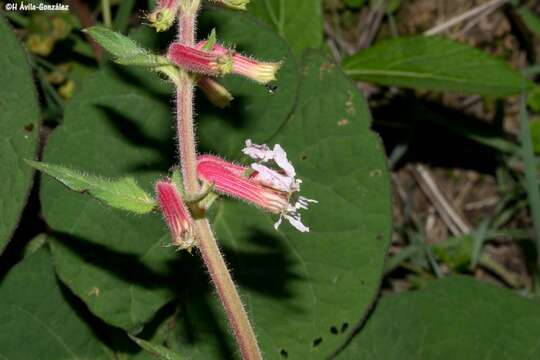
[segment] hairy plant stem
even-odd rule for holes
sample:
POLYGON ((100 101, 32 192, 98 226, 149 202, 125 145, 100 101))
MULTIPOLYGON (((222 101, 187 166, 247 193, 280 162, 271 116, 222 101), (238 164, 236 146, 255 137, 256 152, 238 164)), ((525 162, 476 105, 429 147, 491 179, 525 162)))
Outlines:
MULTIPOLYGON (((194 219, 196 235, 200 252, 227 316, 230 325, 243 358, 247 360, 258 360, 262 358, 253 330, 234 283, 213 234, 209 223, 204 216, 204 211, 195 204, 192 208, 194 219)), ((179 149, 185 190, 188 196, 195 197, 199 194, 200 188, 196 172, 197 158, 193 116, 194 81, 188 74, 183 73, 177 83, 177 123, 179 143, 179 149)), ((193 45, 195 41, 195 30, 196 16, 200 0, 185 0, 180 10, 178 36, 180 42, 185 45, 193 45)))

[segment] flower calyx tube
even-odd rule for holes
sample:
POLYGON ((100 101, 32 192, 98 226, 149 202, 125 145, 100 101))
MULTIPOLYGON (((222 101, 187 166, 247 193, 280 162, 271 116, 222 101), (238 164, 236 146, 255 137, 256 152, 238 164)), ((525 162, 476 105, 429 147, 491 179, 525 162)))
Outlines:
POLYGON ((158 201, 163 215, 170 231, 172 238, 172 244, 179 249, 185 249, 189 251, 196 245, 196 242, 193 229, 193 220, 176 186, 172 183, 168 181, 158 181, 156 184, 156 192, 158 201))
POLYGON ((169 49, 168 56, 171 61, 182 68, 192 72, 203 74, 210 76, 221 76, 229 74, 234 74, 243 76, 261 84, 267 84, 272 81, 276 81, 276 75, 281 65, 279 62, 261 62, 240 54, 234 50, 226 48, 218 44, 214 44, 210 49, 206 49, 207 41, 201 41, 194 47, 190 47, 177 43, 173 43, 169 49))
POLYGON ((316 203, 317 201, 297 195, 300 188, 301 180, 295 178, 295 172, 293 167, 287 159, 285 151, 277 143, 272 151, 265 145, 257 145, 248 140, 244 152, 257 161, 249 167, 240 166, 211 155, 203 155, 198 158, 197 170, 199 178, 203 181, 213 184, 216 191, 223 194, 243 200, 269 212, 280 216, 274 226, 277 230, 283 219, 288 220, 291 225, 301 232, 308 232, 309 228, 302 223, 299 210, 308 208, 309 203, 316 203), (271 161, 273 166, 269 166, 271 161))

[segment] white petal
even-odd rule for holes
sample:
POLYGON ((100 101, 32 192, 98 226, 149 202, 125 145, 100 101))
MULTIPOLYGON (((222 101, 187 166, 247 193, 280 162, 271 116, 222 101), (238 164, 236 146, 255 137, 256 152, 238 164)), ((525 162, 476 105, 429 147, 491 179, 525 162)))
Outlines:
POLYGON ((284 217, 288 220, 291 225, 301 232, 309 232, 310 229, 304 225, 301 221, 299 214, 297 218, 296 218, 287 214, 285 214, 284 217))
POLYGON ((282 217, 280 216, 278 220, 274 225, 274 227, 277 231, 279 227, 280 226, 282 221, 282 217))
POLYGON ((254 163, 251 166, 252 169, 258 172, 257 177, 262 183, 269 187, 286 192, 290 192, 293 187, 294 183, 294 179, 287 176, 279 173, 261 164, 254 163))
POLYGON ((241 151, 250 157, 255 160, 265 162, 273 159, 274 155, 274 152, 268 148, 267 144, 260 145, 252 143, 250 139, 245 140, 245 148, 241 151))
POLYGON ((276 144, 273 150, 275 163, 282 169, 286 172, 285 173, 291 177, 295 177, 296 173, 294 168, 290 162, 288 160, 287 155, 283 148, 278 144, 276 144))

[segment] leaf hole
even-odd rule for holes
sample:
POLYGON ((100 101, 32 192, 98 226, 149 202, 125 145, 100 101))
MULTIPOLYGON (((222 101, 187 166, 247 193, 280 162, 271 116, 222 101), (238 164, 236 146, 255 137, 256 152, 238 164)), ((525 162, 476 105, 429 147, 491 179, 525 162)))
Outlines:
POLYGON ((318 337, 320 338, 316 338, 313 342, 313 347, 315 347, 319 346, 322 342, 323 341, 322 337, 318 337))
POLYGON ((330 329, 330 332, 335 335, 338 334, 338 330, 336 326, 332 326, 330 329))
POLYGON ((346 322, 342 324, 341 331, 342 333, 346 331, 348 328, 349 324, 346 322))
POLYGON ((25 124, 24 129, 28 132, 32 132, 34 128, 34 124, 32 123, 30 123, 26 125, 25 124))
POLYGON ((281 349, 280 354, 282 358, 287 359, 288 357, 288 353, 285 349, 281 349))

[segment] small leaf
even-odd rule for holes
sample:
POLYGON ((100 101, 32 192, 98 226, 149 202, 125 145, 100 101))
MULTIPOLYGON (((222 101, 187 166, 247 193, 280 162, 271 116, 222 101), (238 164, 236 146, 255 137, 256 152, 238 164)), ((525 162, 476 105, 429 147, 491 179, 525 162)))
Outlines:
POLYGON ((214 30, 213 28, 206 42, 203 47, 203 49, 208 51, 212 50, 217 41, 215 28, 214 30))
POLYGON ((462 93, 472 93, 487 96, 501 97, 520 93, 523 85, 526 81, 524 77, 504 62, 490 56, 477 49, 441 37, 410 37, 392 39, 383 41, 344 60, 342 65, 346 73, 356 80, 371 82, 383 85, 397 86, 422 89, 452 91, 462 93))
POLYGON ((446 359, 539 359, 540 349, 537 335, 540 330, 540 308, 537 302, 526 299, 505 289, 479 282, 469 277, 450 277, 440 280, 434 281, 424 289, 385 297, 376 305, 375 309, 360 332, 336 359, 341 360, 378 360, 395 359, 406 360, 421 359, 425 360, 446 359))
POLYGON ((149 353, 159 360, 183 360, 184 358, 179 354, 165 347, 158 345, 152 343, 138 338, 128 334, 129 337, 142 348, 149 353))
POLYGON ((104 202, 108 205, 112 207, 129 211, 139 214, 144 214, 153 210, 156 206, 156 201, 138 185, 133 178, 127 177, 116 180, 109 180, 101 178, 97 176, 84 174, 59 165, 50 164, 41 162, 27 161, 29 165, 53 177, 72 190, 79 192, 87 192, 94 197, 104 202))
MULTIPOLYGON (((168 75, 167 71, 162 68, 170 68, 174 69, 174 66, 170 63, 166 57, 154 54, 150 52, 146 49, 139 46, 136 42, 121 34, 101 26, 94 26, 84 30, 98 42, 105 49, 115 56, 117 64, 130 65, 156 68, 155 70, 161 71, 168 75)), ((170 72, 171 69, 166 69, 170 72)))
POLYGON ((82 31, 87 33, 105 49, 119 59, 123 58, 127 58, 138 55, 144 55, 148 53, 147 50, 139 46, 136 42, 125 36, 119 33, 102 26, 93 26, 82 31))

